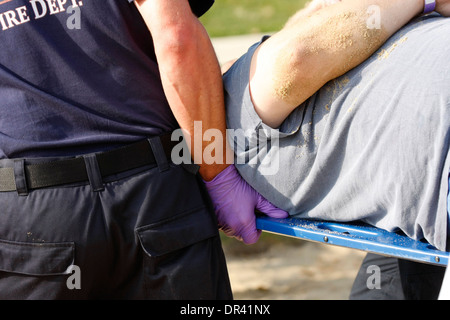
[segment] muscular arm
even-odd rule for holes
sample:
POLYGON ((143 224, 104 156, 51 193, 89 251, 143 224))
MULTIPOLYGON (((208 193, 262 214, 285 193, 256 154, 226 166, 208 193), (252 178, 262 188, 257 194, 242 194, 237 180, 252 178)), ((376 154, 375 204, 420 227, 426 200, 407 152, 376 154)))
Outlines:
POLYGON ((250 80, 251 95, 257 112, 265 123, 275 128, 279 126, 292 110, 302 103, 329 81, 345 73, 365 60, 371 55, 393 34, 414 17, 420 14, 424 8, 424 0, 344 0, 309 15, 299 15, 293 19, 279 32, 266 41, 254 55, 251 69, 250 80), (369 17, 368 8, 373 4, 379 9, 381 22, 380 28, 369 28, 367 22, 369 17))
POLYGON ((223 88, 220 67, 209 37, 203 26, 193 14, 187 0, 138 0, 137 5, 152 35, 165 93, 171 108, 180 126, 191 138, 191 153, 195 162, 200 164, 200 173, 205 180, 211 180, 226 167, 225 116, 224 105, 223 88), (211 128, 218 129, 224 138, 222 150, 214 150, 217 152, 222 151, 223 163, 206 164, 202 158, 203 151, 209 142, 202 142, 201 153, 193 149, 194 135, 194 121, 202 121, 202 137, 204 131, 211 128))

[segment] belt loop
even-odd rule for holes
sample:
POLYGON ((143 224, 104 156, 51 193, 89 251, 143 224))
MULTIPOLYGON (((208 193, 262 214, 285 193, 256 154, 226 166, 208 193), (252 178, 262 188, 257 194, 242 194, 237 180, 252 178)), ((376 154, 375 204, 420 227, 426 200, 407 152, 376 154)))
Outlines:
POLYGON ((18 160, 14 160, 14 174, 16 189, 19 196, 27 196, 29 192, 28 193, 28 188, 26 179, 25 170, 25 161, 22 159, 16 159, 18 160))
POLYGON ((104 186, 103 181, 96 156, 95 154, 88 154, 90 155, 85 155, 83 156, 89 181, 92 188, 94 192, 102 191, 104 190, 104 186))
POLYGON ((149 138, 148 141, 150 145, 159 168, 159 171, 162 172, 167 170, 170 168, 168 160, 161 141, 160 137, 152 137, 154 138, 149 138))

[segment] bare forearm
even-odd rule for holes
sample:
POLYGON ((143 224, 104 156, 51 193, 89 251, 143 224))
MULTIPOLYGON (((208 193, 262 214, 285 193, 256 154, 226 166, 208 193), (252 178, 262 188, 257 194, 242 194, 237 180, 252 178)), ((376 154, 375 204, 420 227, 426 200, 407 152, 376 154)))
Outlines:
POLYGON ((285 28, 293 25, 297 23, 301 20, 306 18, 310 16, 319 10, 323 9, 324 8, 335 4, 341 1, 342 0, 314 0, 307 3, 306 4, 304 8, 300 10, 288 19, 288 20, 285 25, 285 28))
POLYGON ((327 81, 341 75, 365 60, 372 54, 391 36, 415 16, 423 10, 423 0, 410 0, 406 5, 404 0, 344 0, 330 8, 325 8, 309 18, 306 23, 300 23, 296 26, 302 30, 299 34, 299 38, 306 40, 302 49, 304 54, 311 54, 311 62, 318 66, 323 66, 323 71, 329 70, 327 81), (377 15, 372 18, 378 22, 370 21, 372 15, 377 15))
POLYGON ((224 138, 222 150, 214 150, 223 154, 222 160, 212 164, 206 164, 203 158, 203 151, 210 142, 202 140, 205 131, 212 128, 219 130, 223 138, 225 137, 225 114, 222 79, 220 67, 209 37, 204 28, 195 16, 191 14, 188 2, 184 0, 142 0, 140 4, 140 10, 152 34, 164 89, 171 108, 179 124, 189 139, 191 152, 194 162, 200 164, 200 173, 205 180, 210 180, 226 167, 226 142, 224 138), (194 121, 201 122, 201 132, 195 132, 196 135, 201 134, 201 138, 194 136, 194 121), (202 141, 202 147, 194 146, 194 141, 202 141))
POLYGON ((270 57, 273 62, 268 67, 254 66, 255 73, 252 78, 251 86, 269 94, 254 95, 254 102, 258 113, 265 122, 274 127, 279 126, 287 115, 297 106, 306 100, 327 82, 345 73, 365 60, 371 55, 394 33, 423 10, 423 0, 411 0, 406 3, 402 0, 341 0, 343 1, 322 9, 307 17, 294 20, 281 31, 267 41, 267 47, 259 53, 258 60, 265 61, 270 57), (376 8, 379 15, 379 26, 370 25, 368 8, 376 8), (262 76, 261 72, 272 75, 271 82, 262 83, 262 76))
POLYGON ((318 11, 310 17, 293 25, 286 30, 297 34, 298 49, 303 56, 305 62, 320 70, 324 76, 323 83, 346 72, 366 59, 376 50, 394 33, 423 10, 423 0, 408 1, 406 5, 404 0, 343 0, 342 2, 318 11), (378 10, 380 26, 369 25, 369 16, 368 9, 372 6, 378 10))

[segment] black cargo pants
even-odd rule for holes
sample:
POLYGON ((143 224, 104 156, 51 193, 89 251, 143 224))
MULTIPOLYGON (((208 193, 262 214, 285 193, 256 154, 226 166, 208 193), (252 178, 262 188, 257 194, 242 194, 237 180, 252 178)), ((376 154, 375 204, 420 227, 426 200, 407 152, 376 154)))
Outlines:
MULTIPOLYGON (((174 165, 159 155, 157 163, 101 178, 97 165, 90 156, 88 163, 89 182, 85 182, 30 190, 20 195, 17 191, 0 192, 0 299, 232 299, 228 275, 215 218, 198 176, 187 171, 183 167, 174 165)), ((17 165, 14 171, 17 184, 21 184, 24 172, 17 165)), ((12 161, 0 161, 0 167, 10 165, 12 161)))

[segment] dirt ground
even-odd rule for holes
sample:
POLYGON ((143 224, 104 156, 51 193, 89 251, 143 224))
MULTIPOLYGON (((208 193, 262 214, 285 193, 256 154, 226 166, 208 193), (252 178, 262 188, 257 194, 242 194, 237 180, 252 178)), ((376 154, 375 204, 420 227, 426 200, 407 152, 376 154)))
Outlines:
POLYGON ((234 297, 237 300, 347 300, 355 277, 365 254, 359 251, 322 244, 315 243, 294 239, 289 239, 269 234, 269 240, 263 238, 259 243, 253 246, 246 246, 234 240, 225 241, 224 245, 234 297))

